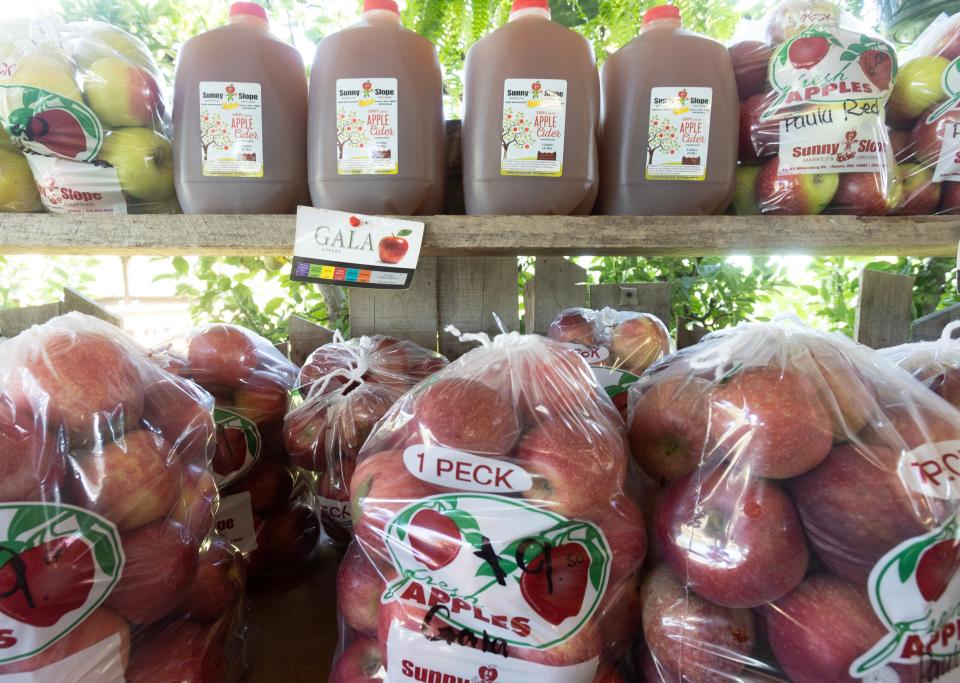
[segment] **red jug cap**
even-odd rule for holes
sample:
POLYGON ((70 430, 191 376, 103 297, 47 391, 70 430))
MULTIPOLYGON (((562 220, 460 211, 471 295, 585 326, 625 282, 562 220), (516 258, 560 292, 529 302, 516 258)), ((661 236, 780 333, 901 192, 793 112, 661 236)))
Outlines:
POLYGON ((642 23, 647 24, 659 20, 670 19, 679 21, 681 18, 679 8, 673 5, 660 5, 648 9, 644 15, 642 23))
POLYGON ((364 0, 363 12, 378 10, 384 10, 399 14, 399 8, 395 0, 364 0))
POLYGON ((254 16, 268 23, 268 16, 264 7, 254 2, 235 2, 230 5, 229 12, 230 17, 241 15, 254 16))

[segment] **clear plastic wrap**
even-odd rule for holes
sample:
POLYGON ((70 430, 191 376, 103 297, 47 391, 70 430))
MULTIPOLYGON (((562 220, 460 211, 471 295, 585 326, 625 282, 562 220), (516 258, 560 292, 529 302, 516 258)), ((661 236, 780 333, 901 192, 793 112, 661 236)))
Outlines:
POLYGON ((359 452, 375 425, 404 393, 448 363, 445 358, 412 342, 379 335, 345 341, 338 339, 315 350, 307 359, 300 373, 299 391, 305 400, 286 415, 284 433, 287 450, 293 464, 315 473, 320 482, 319 492, 324 530, 335 544, 346 544, 351 537, 349 486, 359 452))
POLYGON ((908 372, 930 389, 953 405, 960 408, 960 339, 954 336, 960 328, 960 321, 955 321, 946 325, 939 339, 932 341, 909 343, 881 350, 881 354, 908 372))
POLYGON ((196 385, 159 369, 123 332, 97 319, 73 313, 29 329, 0 347, 0 680, 45 682, 64 681, 157 680, 146 674, 165 664, 170 654, 158 641, 161 634, 178 642, 194 631, 216 630, 223 650, 208 652, 208 665, 224 672, 220 680, 237 680, 242 672, 228 660, 243 661, 243 559, 235 548, 213 534, 218 497, 209 469, 214 433, 211 397, 196 385))
POLYGON ((155 361, 175 373, 193 380, 209 392, 215 400, 216 446, 212 460, 213 474, 221 493, 221 506, 217 521, 219 531, 250 557, 250 577, 292 572, 303 566, 315 555, 321 533, 316 499, 318 482, 314 474, 298 467, 289 458, 284 444, 283 423, 298 376, 298 369, 265 338, 240 326, 216 323, 191 330, 154 354, 155 361))
POLYGON ((912 215, 947 214, 960 214, 960 125, 960 31, 960 13, 952 16, 940 15, 906 50, 901 59, 902 67, 887 107, 887 116, 895 151, 905 186, 905 205, 901 213, 912 215))
POLYGON ((618 311, 608 307, 598 311, 582 308, 570 308, 561 312, 550 326, 548 337, 566 343, 590 364, 598 381, 625 418, 627 407, 627 389, 648 367, 671 351, 671 341, 668 329, 657 317, 647 313, 618 311))
POLYGON ((730 48, 741 98, 738 182, 732 210, 740 214, 818 214, 822 212, 863 215, 884 215, 904 210, 904 182, 895 160, 885 121, 885 106, 898 76, 897 57, 893 47, 829 1, 819 0, 785 0, 772 9, 763 22, 747 22, 730 48))
POLYGON ((657 497, 651 555, 659 556, 642 584, 644 645, 637 647, 638 666, 656 681, 778 680, 795 682, 956 680, 937 677, 957 666, 956 612, 960 603, 960 529, 957 522, 959 490, 949 474, 960 443, 960 413, 877 353, 842 336, 823 334, 788 318, 769 323, 751 323, 713 334, 653 367, 630 390, 629 433, 633 456, 644 471, 666 489, 657 497))
POLYGON ((179 210, 173 184, 171 143, 164 99, 165 84, 147 47, 136 37, 109 24, 94 21, 67 23, 50 18, 0 25, 0 120, 5 148, 0 151, 0 211, 34 211, 41 205, 53 213, 168 213, 179 210), (25 166, 29 168, 38 196, 27 191, 25 166))
POLYGON ((647 551, 643 515, 629 491, 627 446, 621 418, 585 362, 561 343, 540 337, 509 333, 491 340, 484 335, 461 335, 483 343, 404 395, 378 424, 361 451, 350 486, 356 539, 341 568, 337 591, 342 623, 341 648, 331 681, 500 680, 573 682, 618 681, 613 669, 633 635, 623 606, 639 604, 637 573, 647 551))

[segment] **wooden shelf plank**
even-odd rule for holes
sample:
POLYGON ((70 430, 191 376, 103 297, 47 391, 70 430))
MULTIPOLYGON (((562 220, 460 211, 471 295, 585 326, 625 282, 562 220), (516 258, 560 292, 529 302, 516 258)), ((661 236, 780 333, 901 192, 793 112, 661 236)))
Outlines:
MULTIPOLYGON (((845 216, 781 217, 699 217, 435 216, 423 218, 427 225, 423 251, 424 256, 603 255, 691 256, 695 255, 795 253, 845 255, 908 255, 918 257, 956 255, 960 234, 960 216, 872 218, 845 216)), ((295 225, 293 216, 221 216, 217 215, 167 216, 54 216, 39 214, 0 214, 0 254, 233 255, 290 255, 295 225)))

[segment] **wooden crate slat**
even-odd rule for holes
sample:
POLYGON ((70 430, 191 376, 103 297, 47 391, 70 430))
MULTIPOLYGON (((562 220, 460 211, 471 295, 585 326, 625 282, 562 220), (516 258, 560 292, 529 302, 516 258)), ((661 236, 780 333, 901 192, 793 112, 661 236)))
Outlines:
POLYGON ((69 287, 65 287, 62 308, 63 313, 74 312, 78 312, 98 318, 116 327, 120 327, 122 322, 120 317, 111 312, 98 303, 81 294, 77 291, 69 287))
POLYGON ((288 321, 288 353, 292 362, 299 366, 303 365, 307 357, 317 348, 332 341, 334 332, 328 328, 294 314, 288 321))
POLYGON ((906 276, 868 269, 863 269, 861 273, 859 302, 857 310, 855 329, 855 337, 859 342, 876 349, 886 348, 907 342, 910 337, 912 318, 912 302, 914 278, 906 276))
MULTIPOLYGON (((448 216, 418 217, 427 224, 422 251, 424 256, 599 255, 692 256, 697 255, 795 253, 845 255, 955 256, 960 236, 960 217, 761 216, 757 217, 717 216, 702 217, 448 216)), ((0 214, 0 254, 213 255, 289 256, 293 248, 294 216, 150 215, 105 216, 89 215, 0 214)))
POLYGON ((349 292, 349 303, 351 336, 384 334, 413 341, 429 349, 437 349, 438 312, 437 303, 437 258, 421 258, 411 287, 406 290, 386 290, 351 288, 349 292))
POLYGON ((55 317, 62 314, 63 308, 63 302, 53 302, 53 303, 17 308, 0 310, 0 337, 11 338, 35 325, 42 324, 55 317))
POLYGON ((508 331, 519 330, 518 262, 515 257, 490 257, 482 258, 460 257, 438 258, 438 320, 440 352, 452 360, 475 347, 476 343, 463 344, 455 337, 443 330, 448 325, 454 325, 463 332, 485 332, 492 337, 500 332, 493 317, 495 313, 508 331))
POLYGON ((672 318, 672 284, 668 282, 648 282, 644 283, 605 284, 589 286, 589 304, 591 308, 597 310, 608 307, 621 311, 634 311, 651 313, 669 326, 672 318))
POLYGON ((931 341, 938 340, 942 335, 944 328, 950 323, 960 319, 960 304, 955 304, 944 309, 919 318, 913 322, 911 330, 911 341, 931 341))
POLYGON ((582 307, 586 305, 586 289, 587 271, 572 261, 559 257, 536 257, 534 265, 535 275, 526 282, 524 292, 525 316, 525 332, 546 335, 552 322, 562 310, 572 307, 582 307))

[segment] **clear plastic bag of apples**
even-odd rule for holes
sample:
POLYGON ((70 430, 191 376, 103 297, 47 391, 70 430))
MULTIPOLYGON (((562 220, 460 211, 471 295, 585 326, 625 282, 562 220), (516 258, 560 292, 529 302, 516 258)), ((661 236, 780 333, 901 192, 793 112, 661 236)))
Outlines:
POLYGON ((320 509, 324 531, 335 544, 346 545, 352 537, 349 485, 360 449, 377 423, 400 397, 415 385, 447 364, 446 358, 413 342, 380 335, 344 340, 338 334, 334 341, 318 348, 308 357, 299 375, 298 391, 303 401, 286 414, 284 436, 291 463, 312 473, 317 478, 320 509))
POLYGON ((953 321, 945 326, 939 338, 933 341, 924 341, 905 344, 881 350, 882 355, 908 372, 932 391, 953 405, 960 408, 960 338, 955 336, 960 330, 960 321, 953 321))
POLYGON ((898 62, 894 47, 830 0, 785 0, 776 5, 762 21, 743 22, 730 48, 741 103, 739 161, 732 211, 742 215, 765 214, 808 215, 824 213, 875 215, 922 213, 910 189, 914 184, 908 168, 898 167, 887 128, 887 104, 898 78, 898 62))
POLYGON ((323 535, 316 498, 318 481, 313 473, 299 468, 289 457, 284 442, 283 424, 300 371, 269 340, 246 328, 226 323, 214 323, 192 329, 153 354, 154 360, 175 374, 193 380, 213 396, 216 446, 212 461, 213 476, 221 493, 221 507, 216 521, 221 532, 249 556, 249 575, 255 577, 294 573, 309 563, 321 547, 323 535))
POLYGON ((960 412, 883 357, 841 335, 823 334, 787 318, 770 323, 752 323, 712 334, 654 367, 631 388, 629 434, 633 456, 651 480, 653 523, 649 569, 642 588, 642 641, 635 650, 637 667, 652 681, 774 680, 795 682, 955 680, 939 677, 957 665, 956 613, 960 602, 960 490, 950 467, 960 460, 960 412))
POLYGON ((617 310, 607 307, 600 310, 573 308, 562 311, 552 322, 548 332, 550 338, 565 343, 587 361, 593 369, 598 382, 625 418, 627 407, 627 389, 648 367, 671 351, 671 342, 669 331, 660 319, 649 313, 617 310))
POLYGON ((905 192, 910 203, 910 215, 960 214, 960 105, 960 13, 952 16, 940 15, 905 50, 901 57, 901 68, 892 94, 887 106, 887 116, 893 148, 904 180, 905 192))
POLYGON ((72 313, 31 329, 0 345, 0 680, 61 681, 236 680, 244 662, 243 589, 246 564, 236 547, 213 533, 218 497, 209 466, 213 450, 212 398, 195 384, 165 372, 149 360, 147 353, 119 330, 94 318, 72 313))
POLYGON ((646 551, 645 524, 632 487, 623 421, 584 360, 565 345, 539 336, 508 333, 490 339, 483 335, 461 335, 482 344, 421 383, 392 406, 362 447, 350 485, 355 537, 337 576, 342 635, 331 681, 405 680, 546 681, 582 683, 622 681, 616 667, 639 625, 639 569, 646 551))

